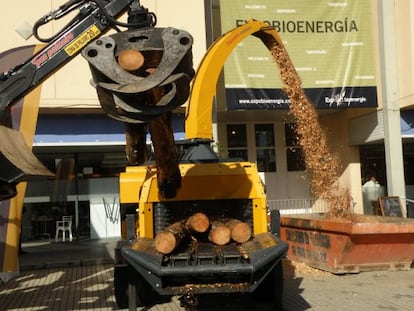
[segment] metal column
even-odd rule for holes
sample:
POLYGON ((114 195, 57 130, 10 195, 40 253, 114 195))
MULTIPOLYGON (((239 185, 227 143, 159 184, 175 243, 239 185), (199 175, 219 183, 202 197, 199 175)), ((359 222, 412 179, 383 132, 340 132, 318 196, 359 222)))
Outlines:
POLYGON ((384 139, 388 196, 400 196, 404 212, 406 216, 405 199, 406 199, 404 174, 403 155, 400 122, 399 87, 398 74, 397 51, 395 19, 395 0, 393 1, 378 1, 378 12, 380 43, 380 57, 383 111, 384 125, 384 139))

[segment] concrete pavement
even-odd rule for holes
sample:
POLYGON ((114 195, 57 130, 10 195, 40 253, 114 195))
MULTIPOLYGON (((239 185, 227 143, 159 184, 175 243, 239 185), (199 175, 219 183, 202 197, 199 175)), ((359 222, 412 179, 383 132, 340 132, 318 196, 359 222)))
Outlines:
MULTIPOLYGON (((41 242, 23 245, 26 254, 21 257, 21 272, 19 277, 0 286, 0 310, 117 310, 113 290, 113 270, 112 261, 116 238, 107 240, 90 240, 61 243, 47 243, 41 242)), ((285 285, 284 311, 321 310, 399 310, 406 311, 414 309, 414 268, 407 271, 383 271, 363 272, 358 274, 336 275, 310 268, 305 265, 284 260, 285 285)), ((219 297, 204 296, 200 299, 198 310, 254 310, 261 311, 266 310, 267 305, 253 305, 243 296, 219 297)), ((162 311, 173 310, 184 310, 180 305, 179 297, 174 297, 171 301, 140 310, 162 311)))
POLYGON ((70 267, 93 265, 108 264, 113 263, 114 257, 114 249, 119 238, 109 238, 107 239, 98 239, 94 240, 88 239, 73 240, 72 242, 57 242, 47 239, 24 243, 22 244, 22 248, 25 254, 21 255, 19 259, 20 271, 27 271, 47 268, 70 267))

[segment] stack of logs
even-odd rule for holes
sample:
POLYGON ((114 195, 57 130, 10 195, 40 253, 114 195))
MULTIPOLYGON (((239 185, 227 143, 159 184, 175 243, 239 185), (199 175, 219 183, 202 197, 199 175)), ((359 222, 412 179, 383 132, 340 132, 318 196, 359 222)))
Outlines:
POLYGON ((252 234, 250 226, 246 223, 234 218, 225 220, 217 220, 211 221, 205 213, 197 212, 186 219, 172 224, 162 231, 157 234, 155 238, 155 247, 157 251, 163 254, 169 254, 175 250, 180 244, 183 241, 190 236, 196 239, 200 234, 206 236, 209 241, 217 245, 226 245, 232 240, 237 243, 243 243, 249 240, 252 234))

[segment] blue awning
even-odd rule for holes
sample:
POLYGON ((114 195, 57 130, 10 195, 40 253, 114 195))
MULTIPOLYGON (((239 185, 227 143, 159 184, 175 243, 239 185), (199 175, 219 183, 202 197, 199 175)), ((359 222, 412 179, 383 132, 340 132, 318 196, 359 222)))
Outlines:
MULTIPOLYGON (((125 130, 124 123, 113 119, 105 115, 93 114, 69 115, 39 115, 33 145, 36 146, 81 145, 125 145, 125 130)), ((184 114, 173 114, 172 124, 175 140, 181 140, 185 138, 184 131, 184 114)), ((147 141, 151 141, 148 136, 147 141)))
MULTIPOLYGON (((349 126, 350 144, 355 146, 370 143, 382 143, 384 140, 384 111, 380 110, 376 110, 376 111, 356 117, 350 120, 349 126)), ((400 110, 400 134, 402 139, 406 141, 414 139, 414 110, 400 110)))
POLYGON ((414 110, 409 110, 405 111, 401 111, 400 113, 401 117, 400 121, 401 127, 401 134, 402 138, 414 137, 414 110))

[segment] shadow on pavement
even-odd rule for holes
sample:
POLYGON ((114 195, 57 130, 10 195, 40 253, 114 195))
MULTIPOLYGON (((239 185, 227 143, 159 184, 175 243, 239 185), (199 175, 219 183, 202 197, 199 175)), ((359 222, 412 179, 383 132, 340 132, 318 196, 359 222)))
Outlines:
MULTIPOLYGON (((20 276, 0 286, 0 292, 1 310, 12 310, 28 308, 35 310, 84 310, 88 309, 111 310, 117 310, 118 308, 115 302, 113 286, 113 259, 115 246, 118 239, 105 239, 103 240, 76 240, 67 243, 44 240, 23 244, 23 249, 26 253, 20 257, 20 264, 21 272, 20 276)), ((215 294, 197 296, 197 311, 219 310, 232 311, 261 311, 272 310, 271 306, 265 303, 254 302, 248 294, 242 294, 222 295, 215 294)), ((300 311, 312 309, 310 305, 302 296, 304 290, 301 286, 303 278, 297 275, 296 267, 286 258, 283 262, 284 280, 284 311, 300 311)), ((169 300, 149 308, 140 308, 137 310, 185 310, 181 305, 180 297, 176 296, 169 300)))
POLYGON ((296 268, 292 264, 290 260, 283 260, 284 282, 284 311, 299 311, 311 309, 311 305, 301 296, 302 291, 301 284, 304 278, 296 276, 296 268))
POLYGON ((30 272, 23 273, 22 275, 0 287, 1 310, 79 310, 92 309, 96 308, 100 310, 112 310, 117 308, 114 300, 112 287, 113 279, 113 268, 111 264, 106 266, 87 266, 75 268, 69 268, 37 270, 30 272))
POLYGON ((57 242, 47 239, 34 241, 22 244, 22 250, 25 252, 19 256, 20 271, 28 271, 49 268, 56 268, 80 266, 106 264, 113 263, 114 257, 114 251, 118 238, 111 238, 109 239, 93 240, 89 239, 79 240, 74 240, 71 242, 57 242))

